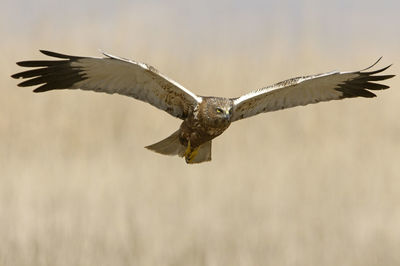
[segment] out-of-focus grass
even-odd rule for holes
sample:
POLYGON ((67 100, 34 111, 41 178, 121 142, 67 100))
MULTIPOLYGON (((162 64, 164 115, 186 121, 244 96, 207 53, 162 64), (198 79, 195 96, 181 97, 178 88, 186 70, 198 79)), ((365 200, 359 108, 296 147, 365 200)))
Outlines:
MULTIPOLYGON (((7 77, 19 69, 13 62, 28 58, 41 58, 32 47, 79 53, 83 55, 96 55, 95 43, 79 44, 79 36, 72 36, 70 43, 58 42, 49 37, 39 40, 30 40, 29 46, 8 39, 7 45, 13 44, 13 50, 0 63, 2 95, 0 99, 0 265, 353 265, 398 265, 400 261, 400 210, 400 166, 399 82, 396 78, 387 82, 392 88, 373 99, 356 99, 326 103, 266 114, 236 123, 213 143, 213 162, 188 167, 180 158, 161 156, 142 148, 167 136, 179 126, 179 121, 148 105, 128 98, 78 91, 60 91, 34 95, 29 89, 16 87, 16 82, 7 77)), ((290 77, 335 69, 352 70, 366 66, 375 59, 375 51, 360 51, 349 60, 320 53, 307 46, 293 59, 286 58, 287 47, 272 46, 259 55, 261 45, 255 50, 232 47, 226 51, 210 48, 193 51, 181 44, 186 50, 169 54, 161 49, 148 49, 144 42, 137 42, 131 54, 126 46, 113 43, 115 54, 148 62, 199 95, 237 96, 250 90, 290 77)), ((390 63, 399 58, 398 51, 389 51, 382 63, 390 63)), ((395 64, 389 72, 397 75, 399 68, 395 64)), ((276 43, 285 41, 277 38, 276 43)))

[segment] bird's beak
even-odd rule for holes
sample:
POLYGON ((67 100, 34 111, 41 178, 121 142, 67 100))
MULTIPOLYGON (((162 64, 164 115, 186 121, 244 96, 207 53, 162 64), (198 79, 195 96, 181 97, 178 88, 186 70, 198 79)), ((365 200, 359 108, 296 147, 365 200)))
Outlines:
POLYGON ((230 114, 229 110, 225 110, 225 115, 226 119, 228 119, 229 120, 231 115, 230 114))

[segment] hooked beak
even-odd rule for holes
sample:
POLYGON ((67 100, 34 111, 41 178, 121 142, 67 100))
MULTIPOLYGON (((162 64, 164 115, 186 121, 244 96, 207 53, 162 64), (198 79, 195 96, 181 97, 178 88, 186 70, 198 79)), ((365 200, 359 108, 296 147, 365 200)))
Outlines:
POLYGON ((230 110, 225 110, 225 118, 228 120, 230 120, 231 115, 230 110))

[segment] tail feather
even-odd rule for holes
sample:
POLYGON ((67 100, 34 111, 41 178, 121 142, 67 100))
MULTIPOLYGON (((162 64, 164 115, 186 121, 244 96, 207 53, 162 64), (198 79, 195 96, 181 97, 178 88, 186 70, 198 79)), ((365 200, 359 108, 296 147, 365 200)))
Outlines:
POLYGON ((179 155, 180 157, 184 156, 185 151, 186 147, 180 143, 179 138, 179 130, 178 130, 171 135, 165 139, 151 145, 144 147, 155 152, 166 155, 179 155))
POLYGON ((181 157, 185 157, 187 163, 191 164, 195 163, 199 163, 211 160, 211 141, 206 142, 195 149, 195 154, 191 154, 192 158, 188 158, 193 151, 189 148, 181 144, 179 140, 179 130, 168 137, 158 142, 151 145, 144 147, 155 152, 166 155, 177 155, 181 157))
POLYGON ((211 140, 201 145, 197 148, 196 154, 192 160, 188 161, 186 157, 186 162, 190 164, 197 163, 199 163, 207 161, 211 161, 211 148, 212 142, 211 140))

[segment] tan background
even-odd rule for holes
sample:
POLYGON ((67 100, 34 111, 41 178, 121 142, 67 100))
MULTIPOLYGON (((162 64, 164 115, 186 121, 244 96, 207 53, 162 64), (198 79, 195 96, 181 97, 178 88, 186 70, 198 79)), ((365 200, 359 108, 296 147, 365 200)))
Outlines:
POLYGON ((251 90, 291 77, 334 70, 357 70, 367 66, 383 54, 381 66, 394 63, 388 74, 400 74, 400 36, 399 1, 245 1, 205 1, 201 3, 182 1, 150 1, 143 3, 132 1, 5 1, 0 12, 1 51, 0 70, 0 217, 0 265, 300 265, 400 265, 400 77, 385 82, 392 87, 373 99, 354 99, 302 107, 262 115, 233 124, 229 130, 213 142, 213 162, 188 167, 182 159, 158 155, 142 148, 167 136, 179 126, 180 121, 146 104, 121 96, 112 96, 80 91, 63 91, 35 94, 26 88, 18 88, 9 75, 21 70, 14 63, 20 60, 44 57, 36 50, 47 49, 71 54, 97 56, 99 50, 149 63, 199 95, 238 96, 251 90))

